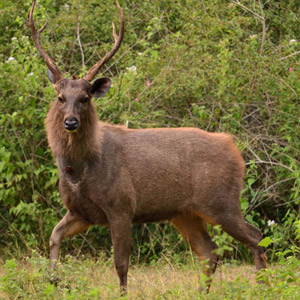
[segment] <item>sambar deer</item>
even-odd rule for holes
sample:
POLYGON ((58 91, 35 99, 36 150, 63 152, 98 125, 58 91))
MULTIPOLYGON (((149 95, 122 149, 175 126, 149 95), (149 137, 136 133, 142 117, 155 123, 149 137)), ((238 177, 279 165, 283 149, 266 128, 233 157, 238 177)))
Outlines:
MULTIPOLYGON (((59 246, 63 239, 86 230, 93 224, 106 225, 110 228, 114 252, 114 260, 122 291, 126 293, 129 258, 132 241, 132 224, 168 220, 174 225, 201 260, 208 260, 208 265, 204 272, 209 277, 213 274, 217 266, 218 256, 214 251, 217 247, 207 232, 206 223, 221 225, 222 229, 250 249, 258 270, 267 267, 264 251, 258 244, 262 238, 260 230, 245 221, 241 212, 239 199, 245 170, 243 158, 234 143, 231 135, 223 133, 211 133, 195 128, 154 128, 133 130, 120 126, 110 125, 99 121, 92 99, 105 96, 111 85, 110 78, 101 78, 91 82, 100 69, 117 51, 122 41, 124 29, 124 21, 123 12, 117 2, 117 6, 120 14, 120 30, 118 36, 113 23, 114 47, 88 71, 87 75, 81 79, 68 79, 64 77, 55 63, 42 48, 39 38, 47 23, 40 30, 36 30, 33 19, 33 14, 36 1, 34 0, 29 15, 30 24, 35 44, 48 67, 48 76, 57 93, 57 99, 52 103, 46 119, 47 138, 59 170, 59 191, 62 200, 67 209, 67 213, 53 230, 50 239, 50 272, 52 273, 59 255, 59 246)), ((209 289, 210 279, 205 286, 200 286, 198 290, 209 289)))

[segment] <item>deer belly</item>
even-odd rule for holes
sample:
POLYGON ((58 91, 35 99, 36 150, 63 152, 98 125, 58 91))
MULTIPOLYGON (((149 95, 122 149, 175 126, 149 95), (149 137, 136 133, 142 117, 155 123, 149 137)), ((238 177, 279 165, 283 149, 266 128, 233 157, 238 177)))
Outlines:
POLYGON ((134 223, 144 223, 161 221, 165 220, 169 220, 179 215, 185 210, 189 209, 192 205, 191 200, 192 196, 190 192, 185 192, 177 186, 175 189, 175 187, 169 188, 163 185, 162 186, 157 185, 148 188, 150 189, 140 191, 140 193, 137 193, 136 201, 136 205, 134 217, 134 223))
POLYGON ((167 220, 174 218, 180 214, 182 212, 179 210, 174 210, 170 209, 166 210, 160 210, 158 209, 157 211, 145 212, 141 212, 135 215, 134 214, 133 223, 149 223, 162 221, 167 220))

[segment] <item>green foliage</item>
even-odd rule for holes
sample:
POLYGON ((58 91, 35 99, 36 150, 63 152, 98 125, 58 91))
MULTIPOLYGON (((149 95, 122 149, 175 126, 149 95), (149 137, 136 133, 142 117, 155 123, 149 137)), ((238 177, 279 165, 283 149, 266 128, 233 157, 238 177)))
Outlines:
MULTIPOLYGON (((262 1, 262 7, 255 1, 242 1, 249 11, 231 1, 132 1, 122 0, 121 5, 125 14, 126 32, 122 47, 103 71, 103 75, 113 77, 113 85, 107 98, 95 100, 100 119, 115 124, 127 124, 131 128, 193 126, 210 131, 223 131, 233 133, 246 161, 247 169, 241 205, 247 221, 261 228, 265 236, 271 238, 273 242, 269 248, 269 257, 276 259, 275 250, 279 249, 283 251, 291 245, 299 246, 300 158, 299 106, 300 80, 299 50, 300 40, 295 40, 300 34, 299 14, 300 10, 298 1, 262 1), (264 16, 267 29, 263 42, 263 21, 254 14, 264 16), (276 224, 269 226, 270 220, 276 224), (298 228, 296 234, 293 225, 298 228)), ((14 253, 6 250, 26 250, 37 249, 45 254, 48 250, 48 239, 52 229, 64 213, 57 190, 58 179, 56 168, 48 148, 43 123, 50 103, 56 95, 46 76, 46 68, 33 44, 27 20, 31 1, 0 1, 0 88, 1 92, 0 113, 0 245, 2 252, 14 253)), ((98 1, 94 0, 82 1, 42 0, 37 3, 35 20, 40 26, 47 20, 51 20, 41 39, 44 47, 67 75, 76 74, 81 75, 112 47, 111 20, 118 26, 118 13, 113 0, 98 1), (84 57, 80 50, 76 28, 79 28, 84 57)), ((134 255, 138 261, 156 260, 162 255, 184 252, 188 250, 178 233, 167 225, 134 226, 135 246, 134 255)), ((107 229, 94 227, 86 234, 71 239, 64 243, 63 251, 75 253, 90 252, 94 255, 105 248, 108 255, 111 245, 107 229)), ((215 228, 223 252, 230 257, 248 259, 249 252, 215 228)))
POLYGON ((262 239, 259 243, 258 245, 263 247, 267 247, 274 242, 272 240, 270 237, 265 237, 267 238, 262 239))

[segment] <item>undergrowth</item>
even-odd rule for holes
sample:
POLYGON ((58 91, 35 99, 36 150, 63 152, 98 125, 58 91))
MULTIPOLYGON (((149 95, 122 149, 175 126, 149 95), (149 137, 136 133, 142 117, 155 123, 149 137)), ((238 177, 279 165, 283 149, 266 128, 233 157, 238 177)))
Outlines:
POLYGON ((300 295, 299 285, 300 279, 299 261, 293 256, 281 255, 279 263, 260 273, 257 279, 263 279, 268 283, 263 285, 257 284, 253 266, 246 265, 224 264, 219 266, 214 276, 212 286, 209 294, 199 294, 197 290, 200 278, 200 270, 198 260, 191 257, 183 263, 172 257, 165 257, 150 265, 131 265, 129 273, 129 281, 128 296, 121 297, 119 292, 118 279, 111 260, 100 256, 97 260, 86 257, 75 258, 67 255, 59 265, 59 274, 60 280, 57 286, 49 282, 48 267, 48 260, 34 252, 31 256, 20 260, 13 259, 7 260, 1 264, 0 273, 0 299, 6 300, 15 299, 42 300, 47 299, 74 299, 78 300, 111 299, 200 299, 252 299, 299 299, 300 295))
MULTIPOLYGON (((300 183, 300 143, 299 120, 300 68, 299 61, 300 37, 299 0, 278 1, 221 1, 217 0, 145 1, 119 0, 125 16, 126 31, 121 49, 102 71, 104 76, 112 77, 113 85, 107 97, 95 101, 100 119, 113 124, 127 125, 131 128, 192 126, 211 131, 232 133, 245 159, 247 168, 244 191, 241 196, 241 206, 248 222, 260 228, 265 236, 272 240, 267 252, 271 261, 279 258, 274 254, 279 250, 284 251, 292 245, 299 247, 294 228, 299 221, 300 183)), ((44 120, 50 103, 55 97, 55 92, 47 79, 46 67, 33 44, 27 18, 32 0, 0 0, 0 211, 0 252, 7 258, 36 249, 39 253, 48 254, 48 240, 52 230, 65 213, 57 191, 58 179, 57 170, 47 145, 44 127, 44 120)), ((39 26, 49 19, 49 25, 41 36, 43 46, 67 77, 73 74, 82 75, 112 47, 111 20, 119 27, 118 12, 113 0, 90 0, 86 1, 68 0, 39 0, 34 15, 39 26)), ((180 257, 188 250, 177 231, 167 224, 137 226, 133 228, 136 245, 133 249, 135 260, 140 263, 154 262, 169 252, 180 257)), ((96 256, 100 248, 109 257, 111 246, 108 230, 94 226, 89 232, 63 242, 62 252, 78 255, 86 253, 96 256)), ((228 244, 225 256, 250 262, 249 252, 218 229, 212 229, 218 240, 228 244)))

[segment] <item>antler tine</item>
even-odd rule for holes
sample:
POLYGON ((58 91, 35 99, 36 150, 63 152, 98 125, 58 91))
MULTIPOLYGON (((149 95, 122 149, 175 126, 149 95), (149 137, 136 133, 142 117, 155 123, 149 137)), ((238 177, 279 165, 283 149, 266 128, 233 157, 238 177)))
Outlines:
POLYGON ((33 37, 36 47, 40 53, 43 58, 49 69, 52 73, 57 81, 63 79, 63 75, 62 74, 55 63, 48 55, 44 50, 42 47, 39 39, 40 35, 44 30, 48 24, 48 21, 44 24, 42 28, 37 31, 33 20, 33 14, 36 2, 36 0, 34 0, 32 4, 31 9, 29 15, 29 21, 33 37))
POLYGON ((124 30, 124 18, 122 10, 117 0, 116 2, 120 15, 120 28, 119 35, 117 35, 114 23, 112 22, 113 31, 113 35, 115 42, 113 47, 110 52, 109 52, 99 61, 88 71, 88 74, 83 78, 86 79, 84 80, 91 81, 98 72, 101 67, 114 55, 120 46, 123 38, 124 30))

